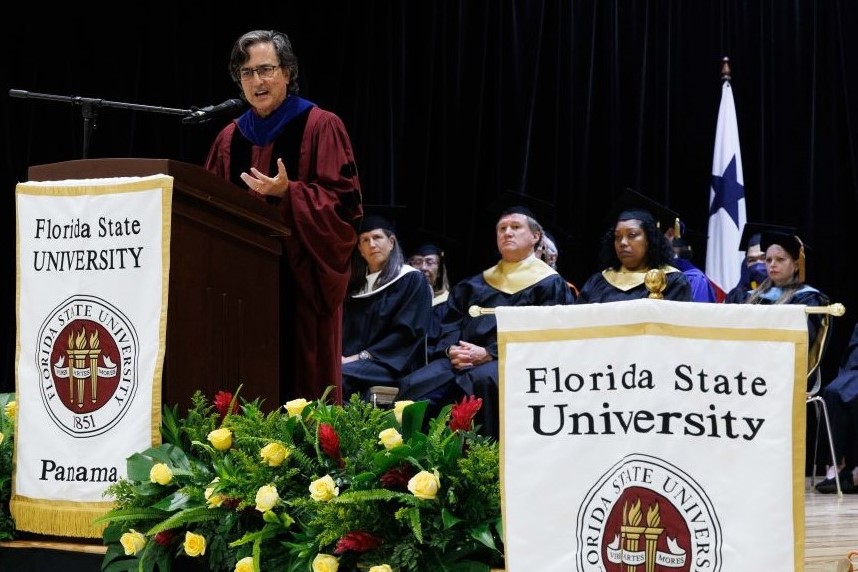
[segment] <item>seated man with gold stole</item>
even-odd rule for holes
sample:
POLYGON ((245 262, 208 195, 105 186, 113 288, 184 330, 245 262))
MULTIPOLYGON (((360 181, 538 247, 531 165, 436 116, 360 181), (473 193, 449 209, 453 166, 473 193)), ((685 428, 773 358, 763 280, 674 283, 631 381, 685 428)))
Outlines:
POLYGON ((514 206, 504 210, 496 224, 496 243, 502 259, 494 266, 456 284, 450 292, 441 326, 441 335, 428 363, 400 380, 400 388, 396 400, 428 400, 434 412, 463 395, 474 395, 482 399, 483 405, 475 421, 481 433, 497 439, 499 434, 498 364, 497 325, 495 316, 490 314, 471 316, 468 309, 473 305, 491 309, 501 306, 546 306, 573 303, 573 295, 563 277, 535 255, 535 248, 542 238, 544 230, 530 210, 522 206, 514 206))

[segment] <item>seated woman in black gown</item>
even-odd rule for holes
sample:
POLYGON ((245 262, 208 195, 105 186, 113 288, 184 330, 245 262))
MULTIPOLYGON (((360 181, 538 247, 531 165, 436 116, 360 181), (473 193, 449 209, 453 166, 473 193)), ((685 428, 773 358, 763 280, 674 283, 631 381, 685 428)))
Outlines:
POLYGON ((425 362, 425 341, 431 317, 432 290, 421 272, 405 263, 404 256, 389 218, 375 214, 364 217, 358 232, 358 243, 352 258, 352 272, 348 295, 344 303, 342 366, 342 388, 344 401, 348 401, 353 393, 359 392, 364 400, 368 399, 368 388, 379 385, 395 386, 399 378, 425 362))
POLYGON ((648 210, 635 208, 621 212, 613 225, 603 237, 600 258, 602 270, 591 275, 581 288, 575 304, 610 302, 647 298, 650 293, 645 283, 648 270, 661 269, 665 274, 666 286, 662 294, 665 299, 679 301, 691 301, 692 295, 690 286, 684 274, 669 263, 675 258, 671 245, 658 226, 655 218, 648 210))
MULTIPOLYGON (((830 303, 829 298, 817 289, 805 283, 805 245, 797 235, 779 231, 765 231, 760 234, 760 248, 765 254, 765 261, 767 276, 756 288, 745 291, 744 295, 737 298, 736 303, 761 304, 802 304, 810 306, 824 306, 830 303)), ((823 318, 823 314, 808 314, 808 341, 809 347, 814 345, 823 318)))

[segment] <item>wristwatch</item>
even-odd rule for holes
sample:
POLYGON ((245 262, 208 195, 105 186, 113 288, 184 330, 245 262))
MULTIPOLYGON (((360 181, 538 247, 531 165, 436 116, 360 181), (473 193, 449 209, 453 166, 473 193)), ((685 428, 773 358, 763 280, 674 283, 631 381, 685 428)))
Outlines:
POLYGON ((363 350, 359 352, 358 356, 360 360, 368 360, 372 359, 372 358, 371 354, 367 351, 363 350))

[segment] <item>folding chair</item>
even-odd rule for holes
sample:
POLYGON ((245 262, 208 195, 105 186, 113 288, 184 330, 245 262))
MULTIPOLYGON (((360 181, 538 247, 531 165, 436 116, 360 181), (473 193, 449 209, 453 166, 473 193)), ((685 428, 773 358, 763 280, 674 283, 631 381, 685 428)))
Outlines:
MULTIPOLYGON (((811 482, 811 486, 815 486, 816 468, 819 439, 820 421, 824 422, 832 463, 837 466, 837 461, 827 407, 820 393, 822 389, 821 363, 831 332, 831 314, 824 313, 814 345, 808 350, 808 370, 807 377, 810 383, 807 393, 806 403, 813 406, 816 414, 816 429, 814 441, 814 447, 811 482)), ((835 471, 835 483, 838 496, 842 495, 838 472, 835 471)))

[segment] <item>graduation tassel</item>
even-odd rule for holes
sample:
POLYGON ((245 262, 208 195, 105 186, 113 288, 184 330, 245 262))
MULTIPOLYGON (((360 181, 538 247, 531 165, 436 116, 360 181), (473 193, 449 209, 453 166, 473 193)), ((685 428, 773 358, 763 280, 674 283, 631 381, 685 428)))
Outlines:
POLYGON ((798 264, 799 274, 798 278, 800 283, 804 283, 805 281, 806 270, 805 249, 803 244, 800 238, 796 236, 795 238, 800 244, 798 264))

